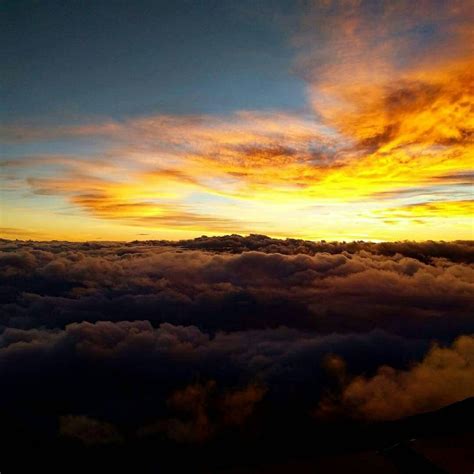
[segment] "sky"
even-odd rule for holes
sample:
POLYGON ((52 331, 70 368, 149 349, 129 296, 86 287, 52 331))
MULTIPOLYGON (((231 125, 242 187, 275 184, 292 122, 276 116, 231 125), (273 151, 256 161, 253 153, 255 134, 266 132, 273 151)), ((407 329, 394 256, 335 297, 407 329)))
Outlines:
POLYGON ((206 235, 263 233, 276 237, 337 240, 452 240, 473 238, 474 76, 474 9, 470 0, 434 1, 365 1, 349 0, 291 1, 57 1, 7 0, 2 2, 2 43, 5 49, 1 89, 1 162, 0 229, 2 237, 26 239, 107 240, 178 239, 206 235))

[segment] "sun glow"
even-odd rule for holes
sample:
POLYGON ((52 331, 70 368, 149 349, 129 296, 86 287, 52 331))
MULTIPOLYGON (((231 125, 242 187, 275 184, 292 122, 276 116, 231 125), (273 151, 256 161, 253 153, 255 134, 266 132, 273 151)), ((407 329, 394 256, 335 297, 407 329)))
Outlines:
MULTIPOLYGON (((456 8, 439 13, 450 19, 439 23, 439 36, 449 35, 447 46, 410 58, 410 35, 401 43, 396 36, 398 10, 386 7, 386 24, 378 25, 359 8, 332 12, 317 48, 311 43, 312 33, 303 27, 300 33, 301 53, 297 59, 306 81, 312 110, 308 113, 242 111, 226 116, 188 116, 156 115, 128 120, 55 127, 4 126, 4 135, 11 143, 45 143, 68 139, 71 151, 64 155, 46 153, 3 161, 5 190, 2 208, 2 224, 6 236, 81 239, 100 238, 130 239, 137 236, 177 238, 206 234, 255 232, 315 239, 321 238, 389 240, 406 239, 468 239, 473 237, 472 165, 474 157, 474 57, 469 47, 472 31, 466 26, 471 14, 462 2, 456 8), (75 152, 88 139, 98 144, 92 155, 75 152), (36 209, 49 218, 38 219, 36 209), (400 66, 402 54, 409 58, 400 66)), ((422 8, 412 21, 421 21, 422 8)))

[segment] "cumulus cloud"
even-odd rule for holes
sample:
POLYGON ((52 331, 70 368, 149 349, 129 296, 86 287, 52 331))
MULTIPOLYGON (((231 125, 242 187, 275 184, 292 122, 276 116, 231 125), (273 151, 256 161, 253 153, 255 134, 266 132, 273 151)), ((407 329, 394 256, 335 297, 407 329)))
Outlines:
POLYGON ((78 440, 87 445, 94 445, 120 443, 124 441, 123 440, 117 429, 111 423, 102 422, 86 416, 80 416, 68 415, 66 416, 61 416, 59 420, 59 431, 61 436, 63 436, 78 440))
POLYGON ((425 330, 427 337, 450 338, 472 327, 473 246, 469 242, 446 243, 335 243, 269 239, 264 236, 229 236, 221 238, 202 238, 192 241, 119 244, 88 244, 4 242, 0 259, 3 263, 0 275, 3 286, 2 322, 7 326, 22 328, 43 326, 52 328, 83 320, 93 322, 103 320, 146 319, 156 326, 165 322, 195 326, 210 331, 284 326, 327 333, 379 328, 403 335, 425 330))
POLYGON ((315 413, 320 416, 343 412, 353 417, 371 420, 390 420, 434 410, 474 395, 474 336, 461 336, 449 347, 434 346, 421 361, 408 370, 396 370, 388 366, 381 366, 373 377, 358 376, 348 381, 343 361, 337 358, 333 360, 331 368, 344 384, 341 395, 337 399, 324 398, 315 413))
POLYGON ((182 417, 171 417, 140 429, 140 434, 147 435, 162 431, 172 440, 182 443, 201 443, 211 438, 221 430, 231 426, 242 426, 252 414, 257 403, 261 401, 266 391, 262 386, 255 384, 250 384, 246 387, 229 390, 222 394, 217 393, 217 383, 211 380, 204 384, 200 383, 190 385, 173 393, 168 400, 168 406, 174 411, 180 413, 182 417))
POLYGON ((113 443, 126 436, 189 444, 208 443, 235 433, 278 429, 278 420, 306 420, 319 399, 320 410, 350 412, 358 418, 394 418, 446 404, 471 394, 470 337, 462 337, 449 347, 458 336, 474 333, 472 242, 380 243, 353 242, 343 243, 272 239, 262 235, 230 236, 175 242, 157 241, 122 243, 89 243, 1 241, 0 298, 0 373, 9 390, 0 392, 0 401, 14 413, 30 413, 33 421, 39 412, 59 421, 58 435, 86 443, 113 443), (417 393, 417 387, 424 384, 428 391, 417 393), (428 353, 433 340, 439 345, 428 353))

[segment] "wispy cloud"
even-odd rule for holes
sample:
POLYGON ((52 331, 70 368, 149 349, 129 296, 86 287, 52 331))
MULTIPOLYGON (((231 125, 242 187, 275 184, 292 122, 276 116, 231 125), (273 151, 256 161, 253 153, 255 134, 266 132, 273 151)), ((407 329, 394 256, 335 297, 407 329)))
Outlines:
MULTIPOLYGON (((315 229, 312 235, 346 233, 348 212, 358 218, 349 223, 351 236, 364 231, 387 238, 387 216, 395 214, 408 225, 396 238, 407 234, 412 216, 418 212, 438 218, 468 217, 469 205, 453 207, 453 201, 468 203, 471 196, 472 159, 474 155, 474 71, 471 22, 474 18, 468 2, 418 2, 415 7, 406 2, 317 1, 310 7, 293 39, 299 53, 296 69, 306 79, 312 112, 298 113, 242 111, 226 116, 184 116, 158 115, 124 120, 51 127, 7 125, 1 130, 5 140, 13 144, 58 140, 78 141, 101 138, 95 154, 47 155, 9 160, 2 165, 10 178, 21 178, 35 196, 60 196, 74 206, 97 218, 158 228, 180 226, 198 231, 233 229, 242 231, 256 225, 259 231, 295 235, 302 220, 315 229), (319 217, 313 213, 316 205, 323 211, 319 217)), ((442 236, 433 229, 422 238, 442 236)), ((465 237, 466 227, 461 228, 458 237, 465 237)))

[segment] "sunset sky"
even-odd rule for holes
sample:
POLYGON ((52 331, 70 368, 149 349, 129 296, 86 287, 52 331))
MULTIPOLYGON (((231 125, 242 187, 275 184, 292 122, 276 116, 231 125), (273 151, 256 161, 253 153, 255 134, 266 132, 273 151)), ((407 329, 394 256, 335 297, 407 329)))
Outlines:
POLYGON ((2 440, 2 472, 88 473, 93 472, 261 474, 442 472, 474 474, 474 0, 0 0, 2 59, 0 86, 0 434, 2 440))
POLYGON ((336 240, 449 240, 473 238, 474 78, 474 12, 472 1, 253 1, 108 1, 80 2, 18 0, 2 2, 2 16, 7 20, 1 34, 4 48, 1 125, 2 140, 0 225, 3 238, 89 240, 181 239, 203 235, 263 233, 276 237, 336 240))

